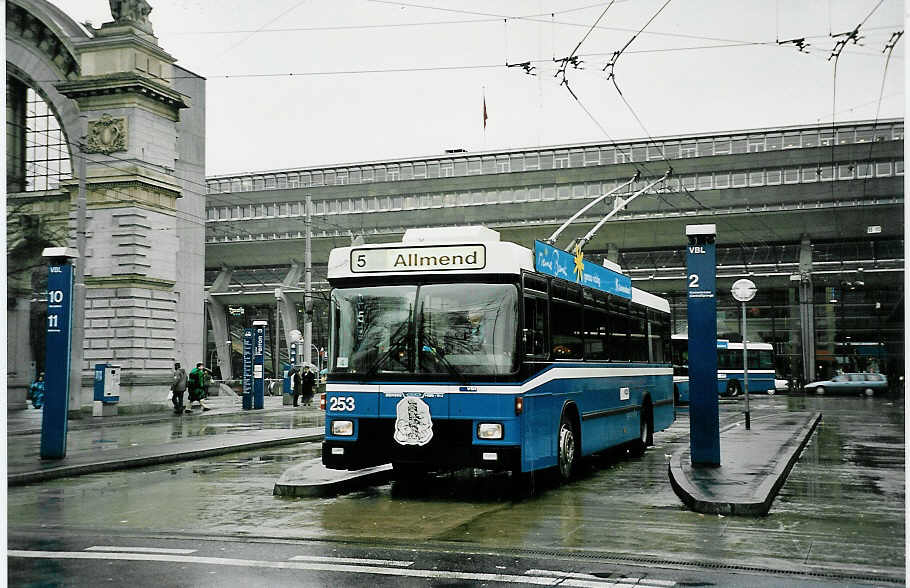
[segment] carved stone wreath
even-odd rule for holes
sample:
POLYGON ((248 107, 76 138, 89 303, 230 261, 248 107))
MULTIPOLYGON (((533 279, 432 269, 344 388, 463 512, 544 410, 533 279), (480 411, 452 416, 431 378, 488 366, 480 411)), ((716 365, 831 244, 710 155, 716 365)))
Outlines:
POLYGON ((126 119, 121 117, 114 118, 105 113, 99 120, 89 122, 88 135, 84 152, 109 154, 114 152, 127 150, 127 126, 126 119))

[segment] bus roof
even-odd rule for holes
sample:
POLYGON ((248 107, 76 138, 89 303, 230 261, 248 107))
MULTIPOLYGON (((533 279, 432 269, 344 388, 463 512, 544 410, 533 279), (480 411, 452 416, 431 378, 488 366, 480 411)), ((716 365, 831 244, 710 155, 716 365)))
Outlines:
MULTIPOLYGON (((330 282, 334 280, 399 276, 512 274, 518 276, 523 271, 535 271, 535 255, 532 250, 514 243, 501 241, 498 232, 482 226, 407 229, 401 242, 367 244, 336 248, 330 252, 327 273, 330 282)), ((636 288, 629 288, 625 297, 638 304, 669 313, 669 303, 664 299, 636 288)), ((621 275, 618 267, 609 269, 621 275)))

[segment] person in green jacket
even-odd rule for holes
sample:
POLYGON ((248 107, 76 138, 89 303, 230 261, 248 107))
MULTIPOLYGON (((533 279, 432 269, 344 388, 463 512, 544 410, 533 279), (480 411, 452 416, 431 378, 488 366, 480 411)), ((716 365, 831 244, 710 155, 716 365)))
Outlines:
POLYGON ((188 375, 188 395, 189 407, 192 408, 195 403, 198 403, 205 412, 211 409, 203 402, 206 395, 205 388, 206 377, 209 372, 200 361, 196 366, 188 375))

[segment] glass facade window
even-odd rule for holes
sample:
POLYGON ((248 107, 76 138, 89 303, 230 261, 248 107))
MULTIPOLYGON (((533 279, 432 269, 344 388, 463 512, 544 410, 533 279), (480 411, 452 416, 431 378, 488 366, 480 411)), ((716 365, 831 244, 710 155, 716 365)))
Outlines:
POLYGON ((660 160, 664 159, 663 153, 663 149, 661 144, 654 145, 649 145, 647 149, 648 155, 648 160, 651 161, 656 160, 660 160))
POLYGON ((732 187, 745 187, 747 182, 747 174, 742 172, 733 172, 732 175, 732 187))
POLYGON ((819 133, 819 146, 830 146, 834 144, 834 131, 823 131, 819 133))
POLYGON ((482 172, 482 161, 478 158, 472 158, 468 160, 467 167, 467 175, 480 175, 482 172))
POLYGON ((406 164, 401 164, 400 168, 401 180, 411 180, 413 177, 413 166, 408 163, 406 164))
POLYGON ((663 144, 663 152, 667 159, 674 159, 679 158, 679 142, 669 142, 663 144))
POLYGON ((734 137, 732 141, 732 154, 742 154, 748 152, 748 146, 747 141, 745 137, 734 137))
POLYGON ((438 162, 428 162, 427 165, 427 178, 436 178, 440 177, 440 167, 438 162))
POLYGON ((557 194, 556 196, 558 200, 570 199, 571 193, 570 186, 564 185, 559 185, 557 188, 557 194))
POLYGON ((454 177, 454 165, 452 161, 445 161, 440 163, 440 173, 441 177, 454 177))
POLYGON ((834 168, 830 165, 824 165, 819 167, 819 179, 822 181, 832 181, 834 178, 834 168))
POLYGON ((230 180, 223 180, 219 182, 219 187, 221 192, 226 193, 232 192, 231 191, 231 184, 230 180))
POLYGON ((463 159, 458 159, 453 162, 453 175, 459 177, 467 175, 467 161, 463 159))
POLYGON ((241 179, 242 187, 242 191, 252 191, 252 178, 250 177, 245 177, 241 179))
POLYGON ((539 158, 537 154, 526 154, 524 157, 524 164, 525 170, 535 170, 539 169, 540 165, 539 158))
POLYGON ((268 189, 275 189, 277 186, 276 177, 271 175, 269 176, 265 176, 264 180, 265 188, 268 189))
POLYGON ((749 186, 760 186, 764 185, 764 171, 754 171, 749 173, 749 186))
POLYGON ((783 149, 800 148, 800 134, 797 132, 793 132, 791 133, 785 133, 783 141, 783 149))
POLYGON ((856 178, 867 178, 872 176, 872 165, 869 163, 857 163, 856 166, 856 178))
POLYGON ((894 171, 895 175, 903 175, 904 171, 904 161, 902 160, 898 160, 894 162, 894 171))
POLYGON ((873 132, 872 127, 865 126, 861 127, 858 127, 855 132, 855 143, 865 143, 872 142, 873 138, 873 132))
POLYGON ((540 186, 533 186, 528 189, 528 201, 540 201, 542 197, 542 191, 540 186))
POLYGON ((685 142, 680 145, 679 157, 682 158, 696 157, 696 144, 693 142, 685 142))
POLYGON ((600 165, 600 160, 599 151, 596 149, 586 149, 584 153, 584 166, 600 165))
POLYGON ((313 186, 321 186, 325 185, 324 174, 320 171, 316 171, 311 174, 311 180, 313 186))
POLYGON ((386 181, 398 181, 400 178, 400 171, 399 166, 395 165, 389 165, 386 169, 386 181))
POLYGON ((509 157, 510 167, 510 171, 516 172, 520 172, 524 170, 524 160, 523 156, 519 155, 513 155, 509 157))
POLYGON ((877 162, 875 165, 875 175, 880 177, 887 176, 891 176, 891 162, 877 162))
POLYGON ((694 175, 686 175, 681 178, 682 186, 684 190, 694 190, 696 185, 696 179, 694 175))
POLYGON ((818 168, 809 166, 801 168, 801 181, 804 183, 809 183, 818 181, 818 178, 820 174, 818 168))
POLYGON ((558 169, 563 168, 567 168, 569 165, 569 159, 568 154, 565 150, 560 152, 556 152, 554 156, 554 167, 558 169))
POLYGON ((783 140, 783 135, 779 134, 770 134, 765 136, 765 146, 766 150, 779 150, 782 148, 783 140))
POLYGON ((542 200, 549 201, 556 199, 556 190, 555 186, 543 186, 542 189, 542 200))
POLYGON ((358 168, 354 168, 349 171, 349 178, 351 184, 360 184, 362 181, 362 171, 358 168))
POLYGON ((572 149, 569 154, 569 167, 582 167, 584 163, 584 154, 582 150, 578 149, 572 149))
POLYGON ((779 170, 766 170, 766 181, 768 185, 774 185, 781 184, 782 180, 782 171, 778 169, 779 170))
POLYGON ((792 168, 784 168, 784 184, 793 184, 799 182, 799 168, 794 167, 792 168))
POLYGON ((728 188, 730 184, 730 176, 729 172, 722 172, 714 174, 715 187, 719 189, 728 188))
POLYGON ((731 143, 729 139, 714 139, 714 153, 718 155, 731 153, 731 143))
POLYGON ((764 135, 753 135, 748 138, 748 148, 749 152, 763 152, 765 149, 765 140, 764 135))
POLYGON ((801 144, 803 148, 815 147, 819 145, 818 133, 811 131, 804 131, 801 136, 801 144))
POLYGON ((646 147, 642 146, 637 146, 632 148, 632 160, 636 162, 642 162, 647 160, 646 151, 646 147))
POLYGON ((838 129, 836 133, 836 140, 838 144, 846 144, 853 143, 854 135, 854 131, 851 127, 846 129, 838 129))
POLYGON ((346 185, 348 182, 348 171, 337 171, 335 175, 335 179, 334 184, 337 185, 346 185))
POLYGON ((312 185, 312 175, 308 172, 304 172, 299 174, 300 182, 300 186, 305 188, 312 185))
POLYGON ((621 147, 616 150, 615 155, 617 164, 621 164, 628 163, 632 161, 631 149, 627 147, 621 147))
POLYGON ((375 166, 373 169, 374 182, 385 182, 387 178, 387 172, 385 166, 375 166))
POLYGON ((241 182, 239 178, 235 178, 231 180, 231 192, 240 192, 241 190, 241 182))
POLYGON ((904 125, 900 124, 895 124, 892 129, 892 136, 893 140, 903 140, 904 125))
POLYGON ((851 164, 847 165, 838 165, 838 179, 844 180, 845 179, 853 179, 855 172, 855 166, 851 164))
POLYGON ((496 160, 497 169, 497 173, 507 173, 511 171, 510 162, 508 157, 504 156, 498 156, 496 160))
POLYGON ((713 189, 713 176, 710 174, 699 174, 697 177, 697 189, 701 190, 706 189, 713 189))
POLYGON ((253 181, 253 189, 256 190, 261 190, 265 189, 265 182, 263 177, 255 177, 253 181))
POLYGON ((544 152, 540 154, 539 160, 540 164, 540 169, 543 170, 553 169, 554 163, 554 157, 552 152, 544 152))

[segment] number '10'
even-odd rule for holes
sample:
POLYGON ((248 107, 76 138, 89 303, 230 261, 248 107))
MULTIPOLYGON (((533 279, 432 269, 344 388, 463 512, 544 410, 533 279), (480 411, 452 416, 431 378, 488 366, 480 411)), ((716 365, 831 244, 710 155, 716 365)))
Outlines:
POLYGON ((48 291, 48 298, 50 303, 58 303, 56 304, 62 303, 64 296, 63 291, 58 290, 48 291))

